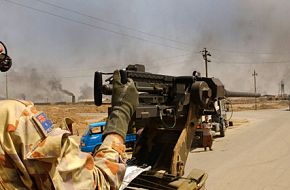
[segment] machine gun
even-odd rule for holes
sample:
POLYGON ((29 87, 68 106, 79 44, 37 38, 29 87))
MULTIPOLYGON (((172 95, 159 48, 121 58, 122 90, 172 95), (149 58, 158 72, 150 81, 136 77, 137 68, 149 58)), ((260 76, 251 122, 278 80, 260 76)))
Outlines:
MULTIPOLYGON (((142 177, 138 177, 135 182, 137 184, 147 180, 152 181, 152 176, 159 176, 160 171, 165 171, 162 177, 166 176, 172 179, 177 177, 181 177, 184 173, 184 169, 188 154, 191 149, 191 144, 194 137, 196 126, 200 123, 201 117, 206 112, 212 111, 214 107, 213 105, 215 100, 225 96, 227 91, 224 88, 223 84, 216 78, 206 78, 202 77, 195 71, 192 76, 172 76, 150 73, 145 71, 144 65, 130 65, 124 70, 120 70, 121 78, 121 83, 126 83, 128 78, 132 78, 139 93, 139 105, 136 109, 136 111, 131 120, 129 128, 136 128, 136 130, 143 130, 135 146, 132 157, 135 159, 135 164, 140 165, 151 165, 150 175, 146 175, 142 177)), ((106 84, 103 84, 103 75, 112 75, 112 73, 103 73, 99 71, 95 72, 94 91, 95 104, 98 106, 102 104, 102 94, 108 95, 112 95, 112 76, 105 80, 106 84)), ((204 183, 207 175, 202 172, 193 171, 189 174, 190 178, 195 178, 196 187, 204 183)))
MULTIPOLYGON (((4 53, 0 52, 0 70, 1 72, 5 72, 9 70, 12 64, 12 61, 10 57, 8 56, 8 52, 6 47, 4 43, 0 41, 0 43, 3 47, 4 48, 4 52, 2 52, 4 53)), ((0 49, 2 49, 1 46, 0 49)))

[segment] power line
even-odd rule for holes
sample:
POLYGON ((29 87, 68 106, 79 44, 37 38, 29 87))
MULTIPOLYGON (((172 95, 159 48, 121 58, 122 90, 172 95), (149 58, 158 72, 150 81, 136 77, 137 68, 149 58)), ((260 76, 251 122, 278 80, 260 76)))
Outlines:
POLYGON ((270 61, 262 60, 258 60, 248 61, 250 60, 244 61, 228 61, 230 60, 225 61, 220 59, 216 57, 211 58, 214 59, 212 60, 219 63, 232 64, 273 64, 286 63, 290 63, 290 60, 275 61, 275 60, 270 61))
POLYGON ((290 63, 290 60, 285 60, 283 61, 264 61, 263 63, 269 64, 276 63, 290 63))
POLYGON ((290 61, 284 62, 273 62, 257 61, 251 61, 253 62, 245 61, 246 62, 240 61, 241 62, 233 61, 226 61, 218 60, 216 61, 220 63, 231 64, 273 64, 286 63, 290 63, 290 61))
MULTIPOLYGON (((161 61, 170 60, 181 57, 189 56, 191 54, 189 53, 185 53, 187 54, 177 55, 178 56, 164 57, 159 59, 155 59, 149 62, 152 63, 153 63, 161 61)), ((147 61, 138 61, 135 63, 145 63, 149 61, 147 61)), ((192 52, 195 53, 199 53, 197 52, 192 52)))
MULTIPOLYGON (((73 19, 63 16, 56 14, 40 9, 39 9, 29 6, 16 2, 9 0, 2 0, 9 3, 24 7, 25 8, 53 16, 72 22, 88 26, 97 29, 113 33, 119 35, 126 36, 124 37, 132 38, 157 45, 169 48, 171 48, 183 51, 189 51, 188 49, 161 43, 153 41, 136 36, 119 32, 103 27, 87 23, 73 19)), ((176 40, 175 40, 154 34, 146 32, 145 32, 141 30, 126 26, 97 17, 96 17, 82 13, 76 10, 70 9, 51 3, 41 0, 35 0, 33 1, 38 1, 40 3, 45 4, 61 9, 86 17, 105 23, 113 25, 144 34, 164 40, 165 40, 181 44, 188 46, 190 46, 193 44, 190 44, 176 40)), ((211 47, 210 48, 211 50, 220 52, 238 54, 255 54, 259 55, 266 54, 290 54, 290 52, 268 52, 246 51, 240 51, 224 49, 219 49, 211 47)))
MULTIPOLYGON (((150 70, 164 66, 168 66, 166 67, 176 64, 188 62, 187 60, 183 60, 181 61, 180 61, 172 63, 166 63, 162 65, 154 65, 148 68, 146 68, 146 72, 147 70, 151 71, 150 70)), ((93 77, 93 73, 92 75, 85 74, 87 75, 78 75, 72 76, 74 75, 68 76, 60 76, 60 78, 91 78, 93 77)), ((99 70, 99 71, 102 69, 95 69, 94 67, 94 70, 99 70)), ((92 69, 89 71, 94 72, 92 69)), ((111 66, 112 68, 115 66, 111 66)), ((44 78, 48 78, 50 77, 46 77, 44 78)))
MULTIPOLYGON (((167 63, 157 66, 159 65, 154 65, 148 68, 145 69, 147 70, 151 71, 150 70, 164 66, 168 67, 169 66, 178 64, 183 63, 189 62, 191 60, 184 60, 180 61, 171 63, 167 63)), ((93 73, 92 75, 83 75, 67 76, 63 76, 59 78, 89 78, 93 77, 93 73)))
MULTIPOLYGON (((184 51, 188 51, 186 49, 157 42, 146 39, 136 36, 119 32, 99 26, 80 21, 63 16, 56 14, 40 9, 39 9, 32 7, 19 3, 9 0, 2 0, 28 9, 29 9, 46 14, 53 16, 72 22, 88 26, 93 28, 98 29, 109 32, 119 35, 125 36, 129 38, 134 38, 134 39, 143 41, 158 45, 165 47, 172 48, 184 51)), ((101 21, 102 22, 117 26, 126 28, 130 30, 146 34, 146 35, 158 37, 158 38, 178 43, 186 44, 186 43, 166 38, 153 34, 148 33, 141 30, 136 29, 125 26, 96 17, 91 16, 74 10, 63 7, 41 0, 34 0, 41 3, 56 7, 76 14, 97 20, 101 21)), ((279 53, 273 52, 266 52, 244 51, 240 51, 210 48, 214 51, 231 53, 242 54, 288 54, 290 53, 277 52, 279 53)), ((268 61, 262 63, 289 63, 290 61, 286 60, 287 61, 268 61)), ((251 63, 241 62, 228 62, 230 63, 243 64, 241 63, 247 64, 251 64, 252 62, 251 63)), ((199 52, 195 52, 193 53, 197 53, 199 52)), ((222 62, 225 63, 227 62, 222 62)))
MULTIPOLYGON (((175 40, 158 35, 146 32, 139 29, 137 29, 123 25, 110 21, 106 20, 102 18, 93 16, 86 14, 83 13, 76 10, 71 9, 58 5, 42 0, 33 0, 44 4, 52 6, 63 10, 77 14, 91 19, 97 20, 97 21, 112 25, 113 25, 124 28, 128 30, 134 31, 137 32, 150 36, 158 38, 164 40, 170 41, 176 43, 182 44, 190 47, 193 45, 188 43, 175 40)), ((220 52, 234 53, 243 54, 290 54, 290 52, 264 52, 246 51, 241 51, 231 50, 221 49, 211 48, 212 50, 220 52)))
POLYGON ((226 53, 239 54, 250 54, 261 55, 265 54, 263 55, 270 54, 290 54, 290 52, 264 52, 250 51, 246 51, 232 50, 222 49, 210 48, 214 51, 226 53))
POLYGON ((56 17, 60 18, 64 20, 87 26, 92 28, 101 30, 109 32, 114 34, 123 36, 128 38, 132 38, 137 40, 151 43, 157 45, 165 47, 179 50, 187 52, 190 51, 187 49, 178 47, 153 41, 136 36, 119 32, 103 27, 91 24, 73 19, 60 15, 53 13, 40 9, 29 6, 16 2, 9 0, 2 0, 9 3, 14 4, 18 6, 33 10, 41 13, 56 17))
MULTIPOLYGON (((156 68, 164 66, 172 66, 170 65, 181 63, 187 62, 190 60, 181 60, 183 61, 172 62, 166 63, 159 66, 155 65, 151 66, 147 68, 146 69, 146 70, 150 70, 156 68)), ((106 66, 102 66, 98 68, 95 67, 86 69, 85 70, 73 69, 75 70, 83 72, 88 71, 89 71, 93 72, 97 70, 101 70, 105 68, 113 68, 111 69, 115 68, 116 69, 113 65, 110 65, 106 66)), ((88 74, 85 74, 87 75, 77 75, 59 76, 59 78, 91 78, 93 77, 93 73, 92 75, 88 74)), ((48 73, 52 73, 50 72, 42 72, 43 74, 48 73)), ((51 77, 42 77, 45 78, 52 78, 53 76, 51 77)), ((118 68, 120 69, 123 67, 118 68)), ((62 69, 65 70, 67 69, 62 69)), ((59 72, 59 69, 58 70, 59 72)))
POLYGON ((164 40, 170 41, 176 43, 182 44, 188 46, 192 46, 192 44, 187 43, 175 40, 158 35, 146 32, 142 30, 138 29, 137 29, 123 25, 110 21, 106 20, 102 18, 89 15, 78 11, 73 9, 71 9, 55 4, 42 0, 35 0, 33 1, 37 1, 43 4, 44 4, 57 8, 79 15, 104 23, 120 27, 129 30, 143 34, 154 37, 164 40))
MULTIPOLYGON (((56 70, 59 71, 70 71, 68 72, 73 71, 71 72, 75 71, 84 72, 88 71, 97 70, 108 68, 114 68, 114 66, 112 65, 102 65, 99 67, 90 67, 85 69, 75 68, 68 69, 66 68, 60 68, 56 70)), ((157 59, 151 60, 153 61, 150 61, 150 64, 162 61, 170 60, 170 61, 177 58, 188 56, 191 54, 189 53, 185 53, 187 54, 176 55, 178 56, 165 57, 157 59)), ((137 64, 148 63, 149 61, 136 61, 135 64, 137 64)), ((44 73, 52 73, 48 71, 46 72, 41 72, 44 73)), ((133 62, 132 64, 134 64, 133 62)))

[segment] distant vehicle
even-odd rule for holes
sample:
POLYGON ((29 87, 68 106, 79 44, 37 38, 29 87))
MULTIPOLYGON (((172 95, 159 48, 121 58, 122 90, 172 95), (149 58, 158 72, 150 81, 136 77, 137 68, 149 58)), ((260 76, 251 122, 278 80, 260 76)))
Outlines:
MULTIPOLYGON (((94 152, 99 148, 102 143, 102 134, 106 125, 106 122, 96 122, 98 123, 93 123, 88 126, 84 134, 81 139, 80 145, 81 151, 86 152, 94 152)), ((133 134, 127 134, 126 137, 125 142, 127 147, 134 147, 136 140, 136 134, 132 133, 133 134)))
POLYGON ((219 132, 221 138, 225 136, 225 131, 229 125, 228 122, 226 111, 227 111, 226 104, 226 99, 220 99, 216 101, 215 100, 215 105, 216 113, 211 115, 212 119, 211 121, 212 125, 212 130, 216 132, 219 132))

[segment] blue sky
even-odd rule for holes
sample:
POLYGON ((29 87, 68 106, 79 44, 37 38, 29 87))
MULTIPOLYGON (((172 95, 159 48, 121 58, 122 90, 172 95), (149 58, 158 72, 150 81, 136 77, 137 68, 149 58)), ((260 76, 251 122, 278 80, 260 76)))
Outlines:
MULTIPOLYGON (((222 0, 218 1, 208 0, 101 0, 60 0, 0 0, 0 40, 7 44, 10 56, 14 59, 13 67, 9 72, 9 95, 17 98, 25 93, 26 98, 36 100, 46 95, 48 99, 52 98, 52 92, 48 83, 52 79, 59 82, 63 89, 67 89, 78 96, 82 95, 81 89, 92 87, 94 70, 109 71, 122 68, 129 64, 144 63, 148 71, 174 75, 190 75, 194 69, 204 73, 204 66, 200 50, 206 46, 212 55, 209 67, 209 74, 221 79, 228 89, 233 90, 253 91, 253 79, 251 75, 254 69, 258 72, 258 90, 263 93, 277 94, 281 80, 285 80, 285 88, 289 93, 290 50, 290 23, 286 21, 289 17, 290 2, 283 0, 276 1, 270 0, 222 0)), ((5 95, 5 76, 0 74, 0 97, 5 95)), ((55 93, 59 99, 66 99, 66 95, 55 93)))

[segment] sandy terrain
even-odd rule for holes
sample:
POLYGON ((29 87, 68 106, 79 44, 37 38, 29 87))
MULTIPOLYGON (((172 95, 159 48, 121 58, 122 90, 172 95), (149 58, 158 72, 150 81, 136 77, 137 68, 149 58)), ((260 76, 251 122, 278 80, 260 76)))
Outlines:
POLYGON ((62 122, 63 118, 68 117, 72 118, 76 123, 77 124, 73 126, 78 129, 80 136, 89 123, 105 120, 107 113, 108 106, 106 105, 98 107, 94 105, 82 104, 67 104, 65 105, 36 105, 37 109, 45 112, 50 119, 56 124, 62 122), (85 114, 82 113, 87 113, 85 114), (96 119, 94 120, 91 119, 96 119))
MULTIPOLYGON (((262 98, 258 98, 256 101, 257 109, 277 109, 282 108, 286 106, 288 106, 289 103, 288 100, 267 100, 262 98)), ((255 99, 253 98, 248 98, 238 99, 232 98, 230 100, 233 106, 233 110, 235 111, 248 110, 254 110, 255 108, 255 99)))

